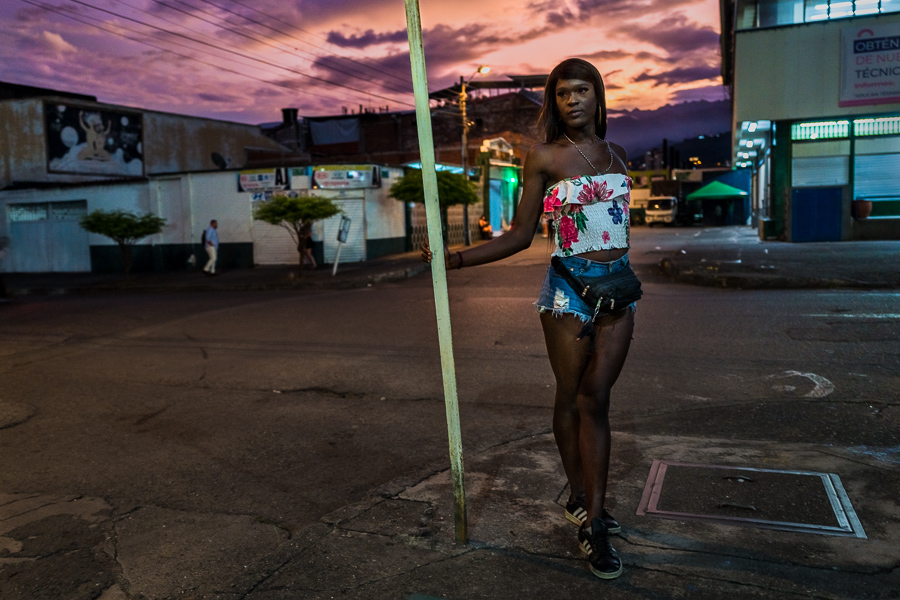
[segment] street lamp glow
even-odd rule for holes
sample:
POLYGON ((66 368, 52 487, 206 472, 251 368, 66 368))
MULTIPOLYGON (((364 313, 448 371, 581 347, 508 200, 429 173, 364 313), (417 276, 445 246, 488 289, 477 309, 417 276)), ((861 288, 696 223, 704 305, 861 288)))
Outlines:
MULTIPOLYGON (((479 65, 475 72, 471 75, 467 81, 464 77, 460 76, 460 83, 459 104, 462 121, 461 150, 461 163, 463 176, 468 179, 467 163, 468 131, 470 124, 467 117, 466 108, 466 84, 479 74, 487 74, 492 68, 486 65, 479 65)), ((471 245, 469 226, 468 204, 463 204, 463 225, 464 229, 463 233, 464 243, 467 246, 471 245)))

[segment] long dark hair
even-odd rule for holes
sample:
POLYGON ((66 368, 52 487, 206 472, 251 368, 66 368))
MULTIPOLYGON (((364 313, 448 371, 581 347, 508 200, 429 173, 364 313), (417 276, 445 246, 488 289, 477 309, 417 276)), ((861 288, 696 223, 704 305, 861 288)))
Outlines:
POLYGON ((561 118, 556 102, 556 87, 559 79, 579 79, 592 83, 598 102, 596 118, 596 134, 601 138, 605 138, 607 129, 607 112, 605 94, 605 89, 600 72, 590 63, 580 58, 571 58, 563 61, 553 69, 548 77, 544 90, 543 104, 538 123, 539 129, 543 130, 545 137, 545 142, 551 142, 563 133, 560 127, 561 118))

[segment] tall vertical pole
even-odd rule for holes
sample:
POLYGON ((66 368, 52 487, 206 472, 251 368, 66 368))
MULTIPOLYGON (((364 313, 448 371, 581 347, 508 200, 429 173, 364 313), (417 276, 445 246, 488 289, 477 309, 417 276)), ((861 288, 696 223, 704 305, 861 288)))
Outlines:
MULTIPOLYGON (((461 91, 459 99, 460 108, 462 119, 461 151, 461 162, 463 175, 468 182, 467 163, 467 150, 468 140, 467 135, 469 126, 467 117, 466 106, 467 95, 465 79, 461 75, 460 80, 461 91)), ((471 245, 468 203, 463 203, 464 244, 467 246, 471 245)))
POLYGON ((435 161, 422 34, 418 0, 405 0, 411 64, 424 191, 429 245, 433 251, 432 274, 443 379, 450 454, 452 483, 454 496, 454 517, 456 542, 463 545, 467 543, 467 524, 460 426, 446 276, 446 268, 441 231, 441 220, 435 166, 435 161))

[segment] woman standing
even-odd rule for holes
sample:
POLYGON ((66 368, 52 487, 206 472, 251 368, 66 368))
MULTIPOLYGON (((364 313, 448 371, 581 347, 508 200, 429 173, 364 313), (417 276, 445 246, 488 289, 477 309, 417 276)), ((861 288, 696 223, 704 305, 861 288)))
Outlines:
MULTIPOLYGON (((540 122, 546 141, 530 149, 524 165, 524 190, 516 216, 517 226, 488 243, 446 256, 448 268, 470 267, 503 259, 529 247, 542 214, 551 225, 555 246, 553 253, 573 275, 588 277, 607 276, 627 268, 629 241, 629 205, 631 181, 627 175, 625 150, 605 140, 607 117, 603 80, 595 67, 582 59, 567 59, 553 69, 546 84, 540 122)), ((560 275, 550 266, 536 303, 556 384, 553 431, 571 491, 564 516, 579 525, 578 542, 589 556, 590 568, 596 576, 610 580, 622 574, 623 566, 608 537, 622 529, 604 507, 610 458, 609 406, 611 389, 623 367, 634 329, 634 304, 594 320, 594 307, 588 306, 560 275)), ((423 249, 424 259, 430 262, 431 254, 427 247, 423 249)))

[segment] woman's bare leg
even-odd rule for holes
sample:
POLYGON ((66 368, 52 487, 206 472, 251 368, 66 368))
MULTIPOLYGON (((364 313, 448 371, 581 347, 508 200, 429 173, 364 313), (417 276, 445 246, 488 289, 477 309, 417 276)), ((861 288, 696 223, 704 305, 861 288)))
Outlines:
POLYGON ((585 492, 579 439, 580 421, 577 398, 581 377, 588 363, 592 340, 588 338, 575 340, 583 324, 576 316, 565 314, 557 317, 550 312, 544 312, 540 316, 549 358, 556 381, 556 388, 553 421, 553 432, 570 488, 570 502, 585 492))
POLYGON ((551 312, 541 313, 541 320, 551 365, 556 379, 556 390, 553 421, 554 435, 570 487, 570 501, 585 492, 589 523, 592 518, 601 516, 604 505, 610 454, 610 428, 608 416, 611 389, 624 365, 633 332, 634 318, 631 309, 618 315, 607 317, 595 328, 595 337, 575 340, 583 325, 579 319, 571 315, 554 316, 551 312))
POLYGON ((609 465, 611 439, 609 418, 610 392, 623 367, 629 349, 634 327, 634 315, 631 309, 626 309, 622 314, 605 317, 595 329, 594 344, 587 365, 582 374, 577 396, 578 411, 580 418, 579 444, 586 498, 588 524, 594 518, 601 518, 605 502, 609 465))

